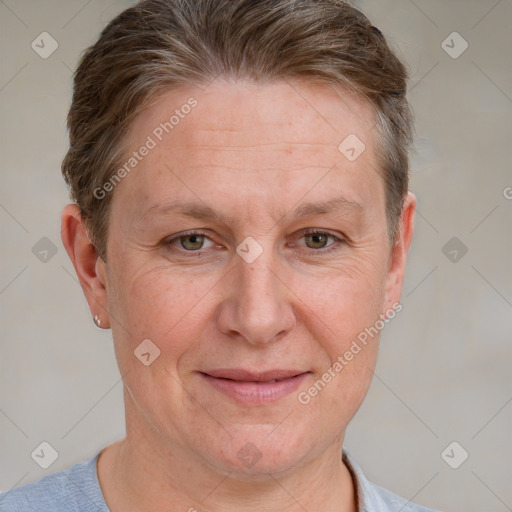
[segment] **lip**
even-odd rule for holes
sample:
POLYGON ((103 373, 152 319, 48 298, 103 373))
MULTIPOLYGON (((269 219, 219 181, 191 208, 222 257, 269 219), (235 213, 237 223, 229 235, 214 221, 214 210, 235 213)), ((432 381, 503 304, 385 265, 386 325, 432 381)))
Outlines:
POLYGON ((262 405, 276 401, 295 391, 304 380, 310 372, 305 372, 301 370, 286 370, 280 369, 270 370, 263 372, 253 372, 242 369, 219 369, 206 372, 200 372, 201 377, 213 387, 217 390, 225 394, 235 400, 246 405, 262 405))

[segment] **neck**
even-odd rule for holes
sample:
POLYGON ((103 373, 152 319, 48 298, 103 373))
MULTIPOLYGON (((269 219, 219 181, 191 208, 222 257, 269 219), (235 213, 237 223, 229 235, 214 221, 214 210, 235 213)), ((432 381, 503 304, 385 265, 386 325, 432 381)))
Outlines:
POLYGON ((322 510, 326 512, 356 512, 356 495, 351 473, 342 461, 343 434, 316 456, 306 462, 300 461, 286 472, 243 475, 234 472, 227 474, 212 466, 190 448, 177 442, 170 444, 159 438, 158 434, 148 425, 136 426, 127 421, 127 437, 103 450, 98 460, 98 475, 103 494, 111 512, 165 512, 181 511, 196 512, 254 512, 264 510, 270 512, 302 512, 306 510, 322 510))

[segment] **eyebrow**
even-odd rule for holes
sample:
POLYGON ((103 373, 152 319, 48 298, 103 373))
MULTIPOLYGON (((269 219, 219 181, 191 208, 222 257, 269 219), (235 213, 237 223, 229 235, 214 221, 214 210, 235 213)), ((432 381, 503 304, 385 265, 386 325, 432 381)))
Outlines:
POLYGON ((299 218, 304 216, 322 214, 337 212, 341 213, 346 212, 354 211, 357 213, 361 213, 364 211, 364 207, 360 203, 341 197, 326 201, 317 203, 306 203, 298 207, 294 212, 295 217, 299 218))
MULTIPOLYGON (((169 203, 155 205, 146 210, 141 217, 143 220, 154 216, 169 215, 196 218, 202 220, 213 220, 224 224, 228 224, 234 219, 223 215, 205 204, 176 200, 169 203)), ((338 197, 327 201, 312 203, 314 202, 305 203, 290 212, 282 212, 273 217, 280 220, 285 217, 299 218, 316 215, 334 213, 342 214, 345 213, 349 214, 352 213, 359 215, 364 212, 364 207, 359 203, 342 197, 338 197)))

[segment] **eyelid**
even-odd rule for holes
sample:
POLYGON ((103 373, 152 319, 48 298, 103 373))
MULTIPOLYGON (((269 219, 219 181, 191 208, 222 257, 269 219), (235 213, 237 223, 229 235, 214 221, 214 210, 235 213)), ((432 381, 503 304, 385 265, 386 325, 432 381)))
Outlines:
MULTIPOLYGON (((324 248, 315 249, 303 246, 306 252, 314 253, 319 255, 328 253, 339 249, 339 245, 347 244, 348 240, 344 236, 340 236, 324 229, 316 228, 307 228, 298 232, 293 238, 295 240, 299 240, 307 235, 318 234, 325 235, 334 239, 334 242, 324 248)), ((174 245, 174 243, 181 238, 194 235, 202 236, 209 240, 214 244, 215 243, 208 234, 207 232, 198 229, 185 231, 164 239, 163 242, 164 245, 174 245)), ((197 250, 188 250, 178 247, 178 251, 182 253, 199 254, 206 249, 202 248, 197 250)))
POLYGON ((335 250, 339 249, 339 245, 346 244, 348 243, 348 240, 344 237, 326 230, 318 228, 307 228, 302 230, 301 230, 295 238, 300 239, 306 235, 310 235, 317 234, 325 235, 334 239, 334 242, 324 248, 314 249, 306 246, 305 248, 307 252, 313 252, 319 254, 325 254, 335 250))
POLYGON ((328 230, 323 229, 319 228, 307 228, 300 231, 299 234, 301 236, 315 234, 322 234, 327 235, 339 240, 342 240, 339 235, 328 230))
MULTIPOLYGON (((185 231, 164 239, 163 242, 164 245, 174 245, 173 241, 175 242, 185 237, 194 235, 201 236, 215 244, 215 243, 207 233, 200 230, 188 230, 190 231, 185 231)), ((204 249, 202 248, 196 251, 188 250, 181 248, 179 249, 183 252, 194 253, 198 253, 204 249)))

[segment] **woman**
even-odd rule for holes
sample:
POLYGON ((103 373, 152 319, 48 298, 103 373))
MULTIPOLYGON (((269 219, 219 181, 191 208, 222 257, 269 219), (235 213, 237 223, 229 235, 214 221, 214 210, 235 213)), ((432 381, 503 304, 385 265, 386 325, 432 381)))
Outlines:
POLYGON ((124 11, 105 28, 98 41, 86 52, 75 75, 73 102, 69 113, 70 147, 62 169, 75 201, 62 212, 62 237, 98 327, 112 330, 117 360, 124 384, 126 438, 105 448, 93 459, 0 496, 0 510, 77 511, 336 511, 428 511, 370 483, 343 445, 346 428, 365 397, 376 361, 380 331, 398 312, 407 253, 413 233, 415 197, 408 189, 408 152, 413 124, 405 95, 407 73, 378 30, 351 5, 335 0, 276 1, 232 0, 148 0, 124 11))

